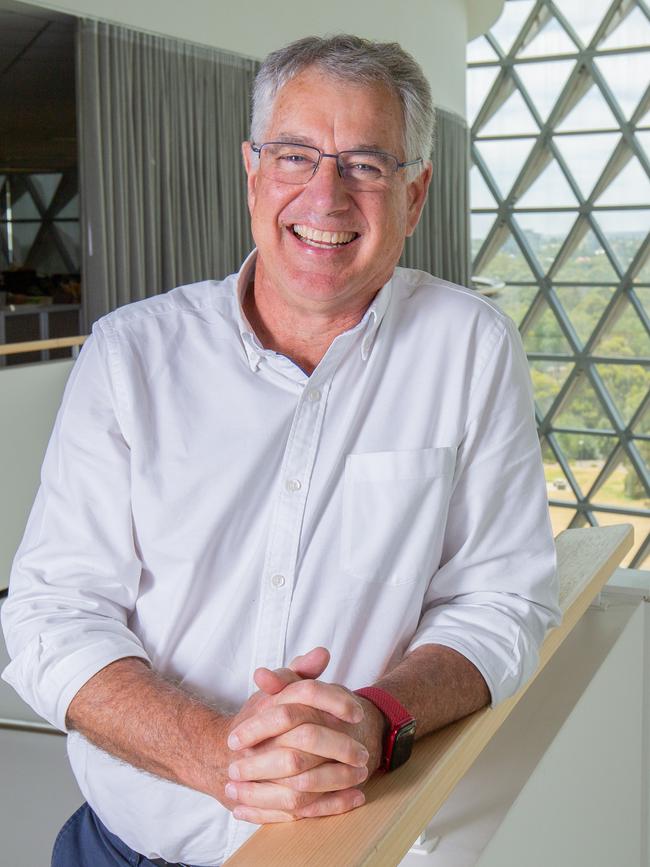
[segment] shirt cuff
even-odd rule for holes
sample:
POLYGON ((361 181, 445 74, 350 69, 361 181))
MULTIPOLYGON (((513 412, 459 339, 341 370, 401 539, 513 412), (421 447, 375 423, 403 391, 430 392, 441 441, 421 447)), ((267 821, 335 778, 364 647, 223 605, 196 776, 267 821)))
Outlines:
POLYGON ((136 657, 150 662, 147 653, 134 636, 132 638, 111 633, 102 638, 96 636, 94 641, 63 656, 54 657, 48 653, 40 636, 33 638, 2 672, 2 678, 40 715, 58 729, 68 732, 65 722, 67 710, 73 698, 85 683, 107 665, 121 658, 136 657))

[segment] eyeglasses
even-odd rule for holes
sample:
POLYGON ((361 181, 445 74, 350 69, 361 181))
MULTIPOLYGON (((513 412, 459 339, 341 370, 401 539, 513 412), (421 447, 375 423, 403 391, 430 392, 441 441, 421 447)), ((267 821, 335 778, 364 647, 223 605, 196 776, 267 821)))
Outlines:
POLYGON ((260 156, 260 173, 267 178, 283 183, 300 185, 308 183, 319 168, 322 158, 331 158, 336 160, 338 173, 349 189, 355 191, 375 191, 387 188, 398 171, 403 168, 423 162, 421 158, 400 163, 396 157, 386 152, 369 150, 356 150, 342 151, 336 154, 324 153, 315 147, 289 142, 267 142, 258 146, 250 144, 252 151, 260 156))

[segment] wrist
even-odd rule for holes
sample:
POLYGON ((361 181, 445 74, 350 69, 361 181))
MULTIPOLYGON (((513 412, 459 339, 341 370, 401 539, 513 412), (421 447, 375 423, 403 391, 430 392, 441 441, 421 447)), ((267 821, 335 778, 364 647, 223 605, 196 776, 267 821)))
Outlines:
POLYGON ((361 703, 364 713, 364 739, 365 745, 369 753, 369 757, 367 765, 369 778, 381 765, 386 727, 386 721, 380 710, 369 700, 361 696, 356 697, 361 703))
POLYGON ((384 734, 380 765, 384 771, 392 771, 407 761, 411 754, 415 737, 416 721, 410 712, 389 692, 381 687, 372 686, 355 690, 355 694, 359 697, 367 700, 375 706, 384 718, 384 734))

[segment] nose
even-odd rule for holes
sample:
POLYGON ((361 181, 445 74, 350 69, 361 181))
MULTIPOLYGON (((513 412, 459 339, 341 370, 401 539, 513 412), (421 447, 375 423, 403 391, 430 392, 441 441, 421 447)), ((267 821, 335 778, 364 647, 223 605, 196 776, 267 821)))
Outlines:
POLYGON ((336 157, 323 154, 315 174, 305 186, 302 195, 307 196, 310 202, 324 213, 330 213, 349 208, 350 198, 345 183, 339 174, 336 157))

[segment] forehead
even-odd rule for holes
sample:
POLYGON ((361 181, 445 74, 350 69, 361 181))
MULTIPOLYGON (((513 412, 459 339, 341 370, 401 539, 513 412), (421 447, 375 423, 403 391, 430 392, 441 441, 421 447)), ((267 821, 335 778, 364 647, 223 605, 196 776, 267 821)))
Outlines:
POLYGON ((339 150, 359 147, 384 149, 402 156, 404 135, 402 107, 397 94, 382 83, 358 84, 344 79, 334 78, 315 68, 308 68, 296 76, 281 88, 276 96, 267 133, 267 138, 296 139, 324 148, 334 147, 339 150))

